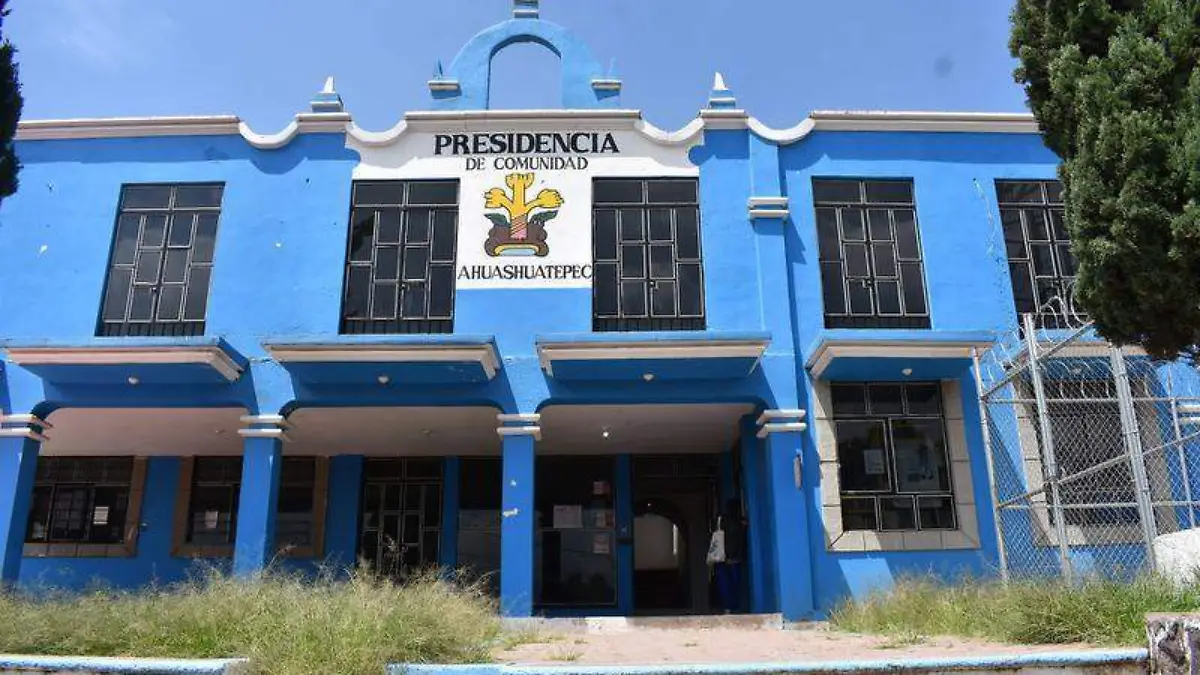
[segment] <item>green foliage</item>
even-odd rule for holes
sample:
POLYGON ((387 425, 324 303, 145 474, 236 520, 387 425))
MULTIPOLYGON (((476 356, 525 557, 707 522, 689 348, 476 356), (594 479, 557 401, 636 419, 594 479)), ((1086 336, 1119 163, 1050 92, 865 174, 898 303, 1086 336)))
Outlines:
POLYGON ((873 595, 862 601, 848 601, 835 609, 830 618, 836 628, 852 632, 881 634, 891 636, 959 636, 1022 644, 1075 644, 1145 646, 1144 615, 1151 612, 1193 612, 1200 608, 1200 586, 1179 587, 1162 578, 1144 577, 1127 583, 1094 579, 1072 586, 1057 580, 1021 581, 1006 585, 996 582, 965 581, 953 585, 929 579, 903 579, 893 589, 873 595))
POLYGON ((492 603, 476 589, 455 587, 432 576, 400 586, 363 573, 346 581, 310 580, 275 572, 253 583, 214 574, 178 587, 138 592, 99 591, 86 595, 32 599, 10 594, 0 596, 0 652, 33 654, 199 658, 249 657, 249 672, 264 675, 323 673, 378 675, 389 662, 485 662, 500 630, 492 603))
POLYGON ((486 213, 485 216, 492 222, 494 226, 506 228, 510 227, 510 223, 508 217, 503 214, 497 213, 486 213))
POLYGON ((538 213, 530 217, 530 225, 536 227, 545 225, 549 221, 555 218, 558 214, 558 210, 551 210, 538 213))
POLYGON ((1074 301, 1094 319, 1101 335, 1117 343, 1142 345, 1156 357, 1200 356, 1200 169, 1200 0, 1018 0, 1014 13, 1010 50, 1021 62, 1014 75, 1023 85, 1048 146, 1064 160, 1059 172, 1066 190, 1067 220, 1080 270, 1074 301))
MULTIPOLYGON (((5 39, 0 45, 0 200, 14 193, 18 185, 18 172, 20 167, 13 144, 23 104, 18 78, 18 70, 14 58, 16 49, 5 39)), ((4 16, 8 15, 5 6, 8 0, 0 0, 0 38, 4 37, 2 31, 4 16)))

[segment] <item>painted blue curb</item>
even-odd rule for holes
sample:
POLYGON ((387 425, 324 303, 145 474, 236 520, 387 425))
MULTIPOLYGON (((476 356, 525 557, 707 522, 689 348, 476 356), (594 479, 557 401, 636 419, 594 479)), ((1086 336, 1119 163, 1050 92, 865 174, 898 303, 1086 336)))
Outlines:
POLYGON ((1006 670, 1030 667, 1081 667, 1144 663, 1148 657, 1148 650, 1143 648, 1087 650, 967 657, 920 658, 770 663, 732 663, 693 665, 542 666, 398 664, 388 666, 388 675, 743 675, 883 672, 945 670, 1006 670))
POLYGON ((142 659, 138 658, 14 655, 0 654, 0 670, 28 670, 62 672, 113 673, 145 675, 222 675, 232 666, 243 663, 245 659, 142 659))

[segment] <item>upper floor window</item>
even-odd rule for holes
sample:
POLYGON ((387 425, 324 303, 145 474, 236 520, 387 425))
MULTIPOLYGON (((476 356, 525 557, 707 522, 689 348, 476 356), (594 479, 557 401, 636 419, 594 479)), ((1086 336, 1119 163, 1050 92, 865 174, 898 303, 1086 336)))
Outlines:
POLYGON ((223 188, 221 184, 181 184, 177 185, 127 185, 123 187, 98 330, 98 336, 194 336, 204 334, 206 309, 223 188))
POLYGON ((26 537, 28 543, 123 544, 126 540, 126 523, 132 489, 134 461, 132 457, 95 458, 41 457, 38 462, 26 537))
POLYGON ((595 179, 593 183, 593 258, 593 329, 601 331, 703 330, 705 326, 704 293, 697 180, 693 178, 672 179, 595 179))
POLYGON ((1033 313, 1040 328, 1065 328, 1076 314, 1073 304, 1072 290, 1076 274, 1076 262, 1070 250, 1070 239, 1065 225, 1061 183, 1057 181, 996 181, 997 200, 999 204, 1016 310, 1018 314, 1033 313))
POLYGON ((356 182, 353 189, 341 332, 349 334, 424 333, 449 333, 453 331, 458 192, 458 181, 410 181, 356 182))
POLYGON ((813 179, 826 328, 930 328, 930 320, 923 276, 923 266, 911 180, 813 179))

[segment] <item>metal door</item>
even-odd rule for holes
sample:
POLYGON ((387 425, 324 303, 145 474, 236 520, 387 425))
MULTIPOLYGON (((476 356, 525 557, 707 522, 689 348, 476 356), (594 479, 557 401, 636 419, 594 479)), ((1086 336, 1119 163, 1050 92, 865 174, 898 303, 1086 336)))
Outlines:
POLYGON ((364 467, 361 530, 359 544, 359 557, 378 573, 402 580, 422 570, 438 566, 442 515, 442 463, 440 459, 368 459, 364 467))

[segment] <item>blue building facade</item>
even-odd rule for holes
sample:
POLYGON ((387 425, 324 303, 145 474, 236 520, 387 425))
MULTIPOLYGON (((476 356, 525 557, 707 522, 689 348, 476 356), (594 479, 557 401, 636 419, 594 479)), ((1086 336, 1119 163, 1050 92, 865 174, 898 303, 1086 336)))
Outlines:
POLYGON ((366 564, 400 577, 434 565, 485 578, 511 616, 710 612, 731 604, 714 597, 705 555, 717 518, 745 520, 745 541, 728 544, 741 564, 734 609, 803 619, 911 573, 989 575, 999 554, 971 350, 985 348, 1073 276, 1052 155, 1027 115, 924 113, 814 113, 792 129, 769 129, 744 111, 719 76, 700 116, 678 132, 659 131, 621 103, 619 81, 569 31, 539 18, 536 3, 517 2, 513 18, 480 32, 429 84, 432 103, 383 133, 358 129, 330 83, 277 135, 257 135, 234 117, 29 121, 20 126, 22 189, 0 206, 0 435, 0 572, 7 583, 82 588, 95 583, 129 587, 178 581, 202 563, 250 577, 271 564, 308 572, 366 564), (490 62, 498 51, 520 41, 542 44, 562 59, 562 109, 529 111, 488 110, 490 62))

